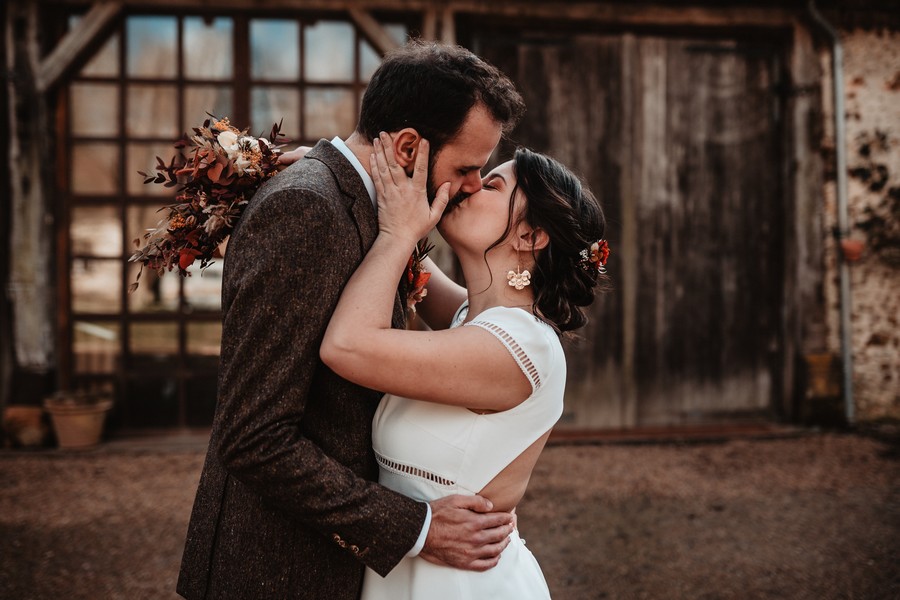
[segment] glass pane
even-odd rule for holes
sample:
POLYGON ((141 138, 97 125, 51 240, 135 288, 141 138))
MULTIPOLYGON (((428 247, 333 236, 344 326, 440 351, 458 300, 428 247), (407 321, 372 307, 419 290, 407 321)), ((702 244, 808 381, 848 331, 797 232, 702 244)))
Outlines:
POLYGON ((166 85, 130 85, 127 89, 126 133, 130 136, 155 137, 165 137, 170 138, 174 141, 180 134, 177 121, 177 87, 166 85))
POLYGON ((217 394, 217 379, 215 373, 206 376, 192 377, 186 381, 187 413, 187 426, 192 427, 209 427, 212 423, 215 410, 217 394))
POLYGON ((130 353, 135 354, 159 355, 178 354, 178 328, 177 323, 130 323, 129 328, 129 338, 130 353))
POLYGON ((299 62, 299 27, 297 22, 282 20, 250 20, 250 31, 251 77, 255 79, 267 79, 298 80, 300 75, 299 62))
POLYGON ((256 133, 264 132, 267 136, 274 123, 284 120, 282 132, 286 137, 294 139, 298 138, 298 122, 300 98, 299 89, 286 87, 253 87, 251 94, 251 113, 252 117, 251 132, 256 133))
POLYGON ((189 17, 184 19, 184 60, 185 76, 189 78, 208 79, 228 79, 232 77, 233 67, 233 23, 231 18, 216 18, 209 22, 205 19, 197 17, 189 17))
POLYGON ((381 64, 381 56, 364 38, 360 38, 360 77, 361 81, 365 82, 369 81, 374 73, 381 64))
POLYGON ((88 143, 75 143, 72 150, 72 192, 78 194, 117 194, 119 186, 119 148, 114 144, 88 143))
POLYGON ((177 73, 177 54, 176 50, 177 34, 177 19, 173 17, 151 16, 133 16, 127 18, 126 25, 127 53, 126 63, 128 76, 137 77, 174 78, 177 73))
POLYGON ((233 116, 232 90, 228 87, 220 86, 186 86, 184 94, 184 108, 185 122, 182 126, 182 131, 190 132, 191 128, 201 125, 210 113, 220 118, 233 116))
POLYGON ((354 80, 354 31, 352 26, 345 22, 320 21, 315 26, 309 26, 305 29, 304 48, 304 75, 307 81, 328 81, 349 82, 354 80))
POLYGON ((161 184, 152 183, 144 184, 144 177, 140 175, 138 171, 156 175, 156 157, 160 157, 167 165, 178 152, 171 143, 161 142, 155 143, 136 143, 128 144, 127 149, 126 180, 126 190, 129 195, 153 195, 174 197, 176 188, 168 188, 161 184))
POLYGON ((222 328, 221 322, 193 322, 187 324, 187 352, 192 355, 211 356, 218 356, 220 351, 222 328))
POLYGON ((118 86, 114 84, 99 84, 75 83, 70 86, 72 134, 76 136, 116 136, 118 132, 119 111, 118 86))
POLYGON ((355 127, 357 120, 357 113, 354 103, 354 95, 351 89, 305 89, 305 138, 310 139, 326 138, 330 139, 335 136, 345 137, 351 133, 355 127))
POLYGON ((73 362, 75 372, 79 374, 102 374, 115 372, 119 351, 120 327, 118 323, 112 322, 97 322, 75 321, 73 325, 73 362))
MULTIPOLYGON (((118 53, 119 33, 113 33, 104 45, 89 61, 82 69, 80 73, 81 76, 114 76, 118 75, 118 53)), ((82 19, 82 15, 71 15, 68 20, 68 26, 70 31, 75 28, 82 19)))
POLYGON ((139 282, 136 278, 141 269, 141 264, 129 263, 127 284, 130 285, 137 280, 139 284, 138 289, 127 295, 128 309, 130 313, 158 313, 175 312, 179 305, 179 275, 174 272, 167 272, 160 278, 153 269, 144 268, 139 282))
POLYGON ((70 227, 71 251, 73 255, 105 257, 121 257, 122 253, 121 221, 118 206, 77 206, 72 208, 70 227))
POLYGON ((99 260, 80 259, 73 261, 70 272, 71 276, 72 310, 77 313, 87 313, 110 314, 118 313, 121 308, 120 296, 121 286, 122 262, 118 260, 99 260))
POLYGON ((161 205, 151 204, 141 204, 137 205, 129 205, 126 212, 126 238, 129 244, 129 253, 135 249, 134 240, 138 238, 141 248, 145 242, 144 236, 150 229, 155 229, 166 220, 169 211, 161 205))
POLYGON ((118 76, 119 72, 119 34, 115 33, 82 69, 80 75, 84 77, 101 76, 111 77, 118 76))
POLYGON ((118 419, 122 426, 134 428, 173 427, 178 424, 178 381, 174 374, 174 367, 161 361, 156 357, 132 357, 132 370, 141 373, 148 371, 158 372, 162 370, 172 373, 152 378, 146 377, 136 378, 126 382, 121 405, 114 409, 119 412, 118 419))
MULTIPOLYGON (((381 57, 375 49, 362 37, 360 37, 361 62, 360 69, 360 75, 361 81, 368 81, 381 63, 381 57)), ((406 43, 407 39, 407 27, 402 24, 383 24, 382 27, 398 44, 402 45, 406 43)))
POLYGON ((205 269, 191 268, 192 275, 185 280, 184 289, 185 299, 188 305, 196 310, 211 311, 217 311, 221 309, 221 292, 223 259, 218 259, 205 269))
POLYGON ((405 45, 408 40, 408 29, 406 25, 401 23, 388 23, 382 25, 383 28, 388 34, 392 38, 396 41, 398 45, 405 45))

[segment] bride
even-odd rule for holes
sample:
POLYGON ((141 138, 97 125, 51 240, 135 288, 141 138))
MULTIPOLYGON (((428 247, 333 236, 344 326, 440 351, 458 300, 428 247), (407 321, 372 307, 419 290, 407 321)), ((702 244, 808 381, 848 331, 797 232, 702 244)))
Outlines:
MULTIPOLYGON (((479 494, 489 499, 498 511, 512 511, 524 494, 535 463, 563 409, 566 365, 559 337, 587 322, 582 308, 592 302, 606 262, 605 219, 596 199, 571 172, 551 158, 523 149, 484 178, 482 190, 448 207, 448 183, 437 189, 430 206, 426 194, 428 141, 420 140, 412 178, 395 162, 391 137, 383 133, 374 143, 371 168, 378 196, 379 236, 344 290, 329 325, 320 351, 322 360, 340 376, 363 386, 386 392, 373 421, 373 442, 380 469, 380 484, 427 502, 452 494, 479 494), (397 287, 416 242, 436 225, 459 259, 467 287, 458 286, 426 259, 426 267, 431 273, 427 295, 417 311, 431 331, 404 331, 390 328, 397 287)), ((458 570, 417 557, 406 558, 383 579, 370 570, 364 579, 363 600, 434 600, 472 598, 521 600, 549 598, 549 592, 537 562, 514 530, 507 548, 480 572, 458 570)))

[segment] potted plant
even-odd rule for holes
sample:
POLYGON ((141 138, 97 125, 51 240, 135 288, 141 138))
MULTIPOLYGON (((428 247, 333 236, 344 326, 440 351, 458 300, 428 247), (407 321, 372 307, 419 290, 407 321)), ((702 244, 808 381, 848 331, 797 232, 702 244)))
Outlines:
POLYGON ((855 262, 861 259, 865 248, 865 243, 864 241, 852 238, 844 238, 840 240, 840 247, 842 251, 844 260, 848 262, 855 262))
POLYGON ((107 412, 112 408, 113 401, 106 395, 101 393, 60 391, 44 400, 44 408, 50 414, 59 447, 65 449, 78 449, 92 447, 100 441, 107 412))

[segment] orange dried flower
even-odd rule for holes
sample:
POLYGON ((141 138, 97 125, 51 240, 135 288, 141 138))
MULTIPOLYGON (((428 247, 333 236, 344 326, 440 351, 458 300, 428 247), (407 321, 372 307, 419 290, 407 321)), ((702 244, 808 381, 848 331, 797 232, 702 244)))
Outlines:
POLYGON ((187 219, 180 213, 177 213, 169 219, 169 229, 173 231, 184 228, 188 225, 187 219))

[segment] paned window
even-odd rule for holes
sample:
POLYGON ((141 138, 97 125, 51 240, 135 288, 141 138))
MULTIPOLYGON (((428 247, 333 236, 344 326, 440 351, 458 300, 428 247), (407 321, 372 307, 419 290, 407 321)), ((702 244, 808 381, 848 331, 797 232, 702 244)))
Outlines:
MULTIPOLYGON (((61 181, 63 255, 66 267, 60 270, 61 340, 61 373, 66 384, 76 388, 107 388, 118 398, 111 423, 121 429, 207 426, 213 419, 221 328, 221 261, 185 280, 170 272, 160 278, 145 269, 137 292, 127 293, 140 267, 127 262, 137 240, 164 215, 156 211, 171 200, 173 191, 158 185, 145 185, 138 171, 153 171, 156 155, 168 160, 176 153, 172 142, 211 113, 267 136, 273 122, 283 120, 283 133, 297 143, 312 145, 322 137, 348 136, 355 126, 362 92, 381 58, 345 15, 295 13, 257 17, 244 11, 214 16, 129 14, 70 83, 61 98, 60 124, 65 151, 65 174, 61 181)), ((411 28, 405 20, 384 18, 384 28, 401 44, 411 28)))

